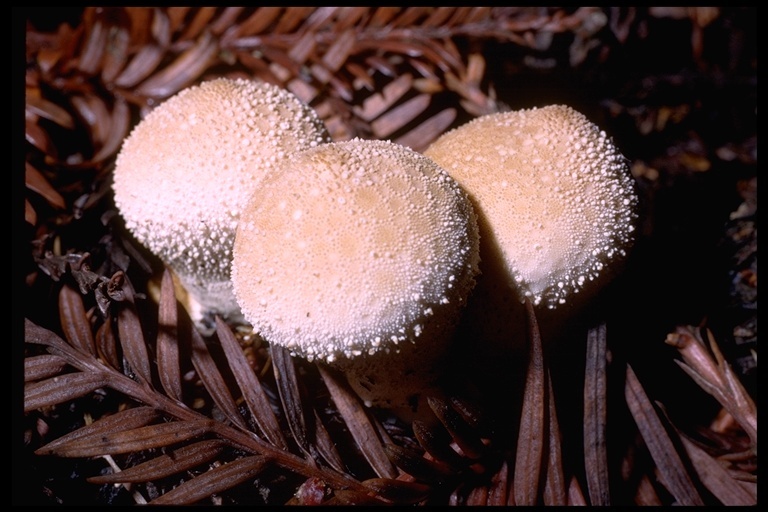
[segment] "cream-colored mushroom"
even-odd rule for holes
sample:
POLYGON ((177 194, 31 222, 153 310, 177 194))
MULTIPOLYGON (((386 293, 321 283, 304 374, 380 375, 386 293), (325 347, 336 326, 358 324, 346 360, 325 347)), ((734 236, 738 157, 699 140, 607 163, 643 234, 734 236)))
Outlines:
POLYGON ((635 226, 637 198, 626 161, 607 135, 580 113, 567 106, 556 105, 545 107, 483 116, 443 135, 424 152, 457 180, 468 193, 480 215, 481 232, 494 242, 484 257, 498 261, 505 272, 499 278, 522 297, 529 297, 534 304, 554 308, 565 303, 607 270, 609 264, 624 257, 632 243, 635 226))
POLYGON ((446 170, 468 193, 478 215, 481 239, 481 275, 466 316, 468 333, 490 345, 489 357, 517 333, 525 322, 521 307, 514 305, 528 297, 546 319, 542 328, 554 329, 555 324, 565 320, 567 313, 584 305, 586 298, 593 294, 625 257, 634 240, 637 198, 627 162, 608 136, 582 114, 565 105, 552 106, 493 114, 477 118, 441 136, 424 153, 446 170))
POLYGON ((232 321, 243 320, 231 288, 230 272, 235 230, 243 204, 268 171, 294 151, 315 146, 330 140, 325 128, 315 112, 291 93, 275 85, 241 79, 218 78, 183 90, 154 109, 135 127, 125 141, 117 158, 114 173, 115 203, 134 237, 173 269, 189 295, 190 315, 207 332, 206 316, 217 314, 232 321))
POLYGON ((444 171, 423 155, 392 142, 357 139, 323 145, 294 154, 265 179, 244 207, 235 242, 232 278, 235 293, 245 317, 268 342, 286 347, 297 356, 330 364, 343 370, 359 395, 373 406, 404 407, 413 404, 418 394, 436 382, 458 318, 477 275, 479 246, 476 217, 465 193, 444 171))

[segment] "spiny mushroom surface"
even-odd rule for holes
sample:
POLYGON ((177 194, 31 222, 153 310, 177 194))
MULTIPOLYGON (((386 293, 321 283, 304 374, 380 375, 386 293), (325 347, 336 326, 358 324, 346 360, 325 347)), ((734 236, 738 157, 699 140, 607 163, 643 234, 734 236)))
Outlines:
POLYGON ((564 104, 493 114, 477 118, 443 135, 426 150, 425 154, 443 167, 468 192, 478 214, 483 242, 483 270, 498 269, 489 278, 514 291, 521 300, 527 296, 534 304, 553 309, 565 304, 604 273, 613 262, 623 259, 633 242, 637 199, 627 162, 608 136, 582 114, 564 104))
POLYGON ((446 172, 420 153, 390 142, 357 139, 323 145, 293 154, 263 181, 244 207, 235 242, 232 278, 235 294, 245 316, 266 341, 287 347, 294 355, 331 364, 345 371, 349 380, 362 398, 375 405, 405 407, 416 392, 439 374, 439 359, 448 347, 457 319, 478 274, 479 243, 476 217, 467 196, 446 172))
POLYGON ((291 93, 272 84, 241 79, 218 78, 184 89, 155 108, 135 127, 125 141, 117 157, 114 178, 115 203, 134 237, 173 269, 188 293, 192 318, 199 323, 206 314, 218 314, 235 322, 242 318, 232 291, 230 276, 232 253, 236 227, 243 204, 267 172, 290 153, 330 141, 327 131, 315 112, 291 93))

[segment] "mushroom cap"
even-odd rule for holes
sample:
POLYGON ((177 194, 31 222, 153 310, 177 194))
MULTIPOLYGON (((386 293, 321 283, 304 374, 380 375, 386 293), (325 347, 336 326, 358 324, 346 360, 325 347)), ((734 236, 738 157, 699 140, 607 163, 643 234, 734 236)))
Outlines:
POLYGON ((269 169, 292 152, 327 142, 329 137, 322 122, 313 110, 288 91, 272 84, 241 79, 219 78, 184 89, 155 108, 135 127, 126 139, 117 157, 114 178, 115 202, 134 237, 175 271, 201 312, 212 311, 229 317, 240 312, 231 288, 230 271, 235 231, 242 206, 269 169))
POLYGON ((468 193, 478 215, 483 246, 481 250, 484 279, 497 282, 493 285, 515 290, 521 300, 528 296, 535 305, 543 304, 551 310, 567 302, 605 272, 610 263, 624 258, 633 241, 635 227, 637 198, 627 162, 606 134, 582 114, 564 104, 500 113, 479 117, 441 136, 424 153, 445 169, 468 193), (486 269, 497 269, 492 276, 486 276, 486 269))
POLYGON ((235 293, 245 317, 267 341, 284 346, 300 357, 332 362, 342 358, 373 357, 436 337, 464 304, 478 271, 479 242, 475 215, 467 197, 455 181, 429 159, 405 147, 389 142, 356 139, 319 146, 293 154, 262 182, 243 209, 235 241, 232 277, 235 293))

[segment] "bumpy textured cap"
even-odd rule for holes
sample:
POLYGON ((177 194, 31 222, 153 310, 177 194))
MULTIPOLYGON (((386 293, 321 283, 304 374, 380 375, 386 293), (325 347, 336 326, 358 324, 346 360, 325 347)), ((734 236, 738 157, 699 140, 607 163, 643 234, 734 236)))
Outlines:
POLYGON ((609 264, 624 257, 633 240, 635 226, 637 198, 626 161, 607 135, 580 113, 564 104, 482 116, 443 135, 424 152, 442 167, 468 191, 480 219, 480 233, 484 240, 483 268, 500 268, 502 275, 494 276, 519 293, 520 300, 528 296, 534 304, 552 309, 567 302, 600 276, 609 264))
POLYGON ((137 239, 175 271, 199 309, 199 314, 214 312, 227 317, 236 316, 239 311, 231 289, 230 274, 233 242, 240 212, 245 201, 267 172, 290 153, 329 141, 324 125, 314 111, 289 92, 271 84, 240 79, 219 78, 183 90, 154 109, 134 129, 126 139, 117 158, 114 174, 115 201, 129 229, 137 239))
POLYGON ((455 181, 425 156, 391 142, 356 140, 329 144, 295 154, 264 181, 243 209, 234 249, 233 280, 237 298, 247 319, 263 337, 307 358, 326 360, 396 350, 400 344, 414 343, 431 334, 426 329, 429 319, 444 310, 456 311, 464 303, 478 270, 478 239, 476 221, 471 205, 455 181))

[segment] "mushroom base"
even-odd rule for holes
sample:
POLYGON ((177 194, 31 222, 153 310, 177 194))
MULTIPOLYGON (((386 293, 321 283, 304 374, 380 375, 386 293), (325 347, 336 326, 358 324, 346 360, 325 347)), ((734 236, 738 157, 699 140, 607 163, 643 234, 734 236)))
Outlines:
POLYGON ((231 281, 227 280, 215 282, 209 281, 202 283, 198 278, 174 273, 174 282, 177 296, 189 315, 196 328, 205 336, 211 335, 215 330, 215 317, 219 316, 229 324, 242 325, 248 325, 235 298, 231 281))
MULTIPOLYGON (((482 395, 491 395, 497 391, 503 395, 507 390, 521 388, 530 341, 529 325, 525 305, 519 290, 512 287, 506 274, 490 265, 478 278, 456 332, 456 346, 461 348, 451 358, 452 374, 463 374, 482 390, 482 395)), ((596 289, 609 285, 612 273, 606 272, 600 278, 599 286, 594 286, 573 297, 565 304, 553 309, 541 305, 534 308, 542 344, 547 348, 571 337, 575 323, 589 321, 591 309, 598 308, 596 289)))
POLYGON ((425 409, 424 404, 427 396, 442 396, 440 380, 445 374, 456 330, 458 313, 449 315, 445 314, 440 318, 432 317, 421 336, 412 342, 400 343, 395 349, 383 350, 372 355, 362 355, 353 359, 340 358, 330 364, 344 373, 350 385, 367 406, 390 409, 403 419, 415 419, 425 409))

